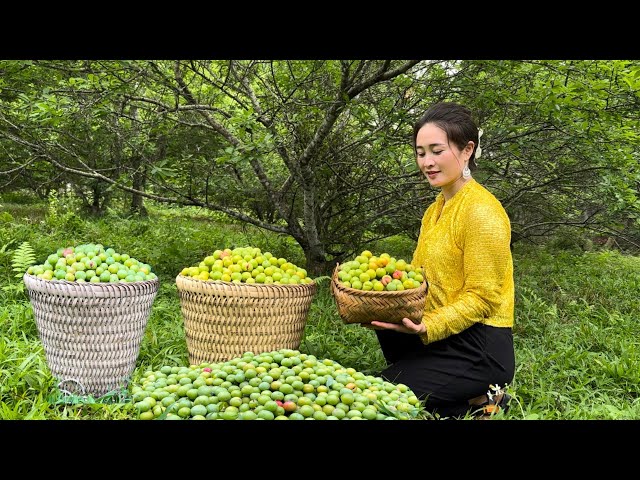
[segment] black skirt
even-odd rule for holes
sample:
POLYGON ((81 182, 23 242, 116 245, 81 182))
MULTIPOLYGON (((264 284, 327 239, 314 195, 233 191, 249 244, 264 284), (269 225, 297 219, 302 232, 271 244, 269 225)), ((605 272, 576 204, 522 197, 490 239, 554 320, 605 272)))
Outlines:
POLYGON ((388 330, 375 330, 388 366, 380 375, 387 381, 406 384, 423 402, 426 410, 443 417, 454 417, 463 416, 474 407, 469 405, 468 400, 487 393, 490 385, 498 385, 503 388, 513 380, 515 369, 515 358, 513 342, 512 329, 488 326, 483 324, 476 324, 458 334, 425 346, 417 335, 406 334, 388 330))

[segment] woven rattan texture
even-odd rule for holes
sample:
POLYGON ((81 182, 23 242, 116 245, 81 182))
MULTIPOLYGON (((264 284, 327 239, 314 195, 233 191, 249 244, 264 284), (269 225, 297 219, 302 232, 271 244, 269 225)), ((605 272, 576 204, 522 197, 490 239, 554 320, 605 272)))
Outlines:
POLYGON ((158 280, 127 283, 83 283, 53 280, 43 280, 25 273, 24 280, 30 298, 40 338, 43 344, 48 366, 53 376, 66 385, 76 385, 74 393, 97 397, 126 386, 136 364, 142 339, 159 285, 158 280))
POLYGON ((217 281, 213 282, 201 281, 180 275, 175 279, 180 298, 190 363, 198 365, 205 362, 220 362, 239 356, 248 351, 259 353, 286 348, 291 349, 298 349, 301 342, 309 310, 317 288, 316 283, 291 285, 259 284, 249 284, 217 281))
POLYGON ((337 276, 339 269, 339 263, 334 270, 331 281, 331 290, 340 316, 344 323, 348 324, 355 323, 369 323, 375 320, 393 323, 401 323, 404 317, 411 319, 416 324, 421 323, 426 299, 427 283, 423 282, 419 288, 397 291, 366 291, 349 288, 340 283, 337 276))

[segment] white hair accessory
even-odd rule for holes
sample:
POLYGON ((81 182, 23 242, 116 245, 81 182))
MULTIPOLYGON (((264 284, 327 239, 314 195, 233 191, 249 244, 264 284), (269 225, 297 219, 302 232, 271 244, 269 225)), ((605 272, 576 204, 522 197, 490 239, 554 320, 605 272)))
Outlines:
POLYGON ((483 134, 483 130, 479 128, 478 133, 478 143, 475 154, 475 160, 477 161, 478 158, 480 158, 482 151, 481 147, 480 146, 480 139, 483 134))

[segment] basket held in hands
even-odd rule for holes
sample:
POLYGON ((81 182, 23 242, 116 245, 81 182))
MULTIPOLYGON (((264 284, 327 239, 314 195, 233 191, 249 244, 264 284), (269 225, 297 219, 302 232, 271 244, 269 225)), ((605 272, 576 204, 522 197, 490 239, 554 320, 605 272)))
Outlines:
POLYGON ((401 323, 403 318, 408 318, 417 324, 421 322, 425 305, 427 288, 428 288, 426 280, 417 288, 398 291, 387 291, 359 290, 344 286, 338 279, 339 264, 338 263, 331 277, 331 290, 335 300, 339 314, 345 324, 358 323, 369 323, 374 320, 392 323, 401 323))

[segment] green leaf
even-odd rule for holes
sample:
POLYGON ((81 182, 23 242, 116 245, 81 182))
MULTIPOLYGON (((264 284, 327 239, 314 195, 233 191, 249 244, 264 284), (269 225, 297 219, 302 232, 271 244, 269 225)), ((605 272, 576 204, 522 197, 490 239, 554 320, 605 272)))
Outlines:
POLYGON ((35 263, 36 259, 34 250, 30 243, 25 241, 13 252, 12 259, 12 271, 16 272, 15 278, 22 278, 27 269, 35 263))

